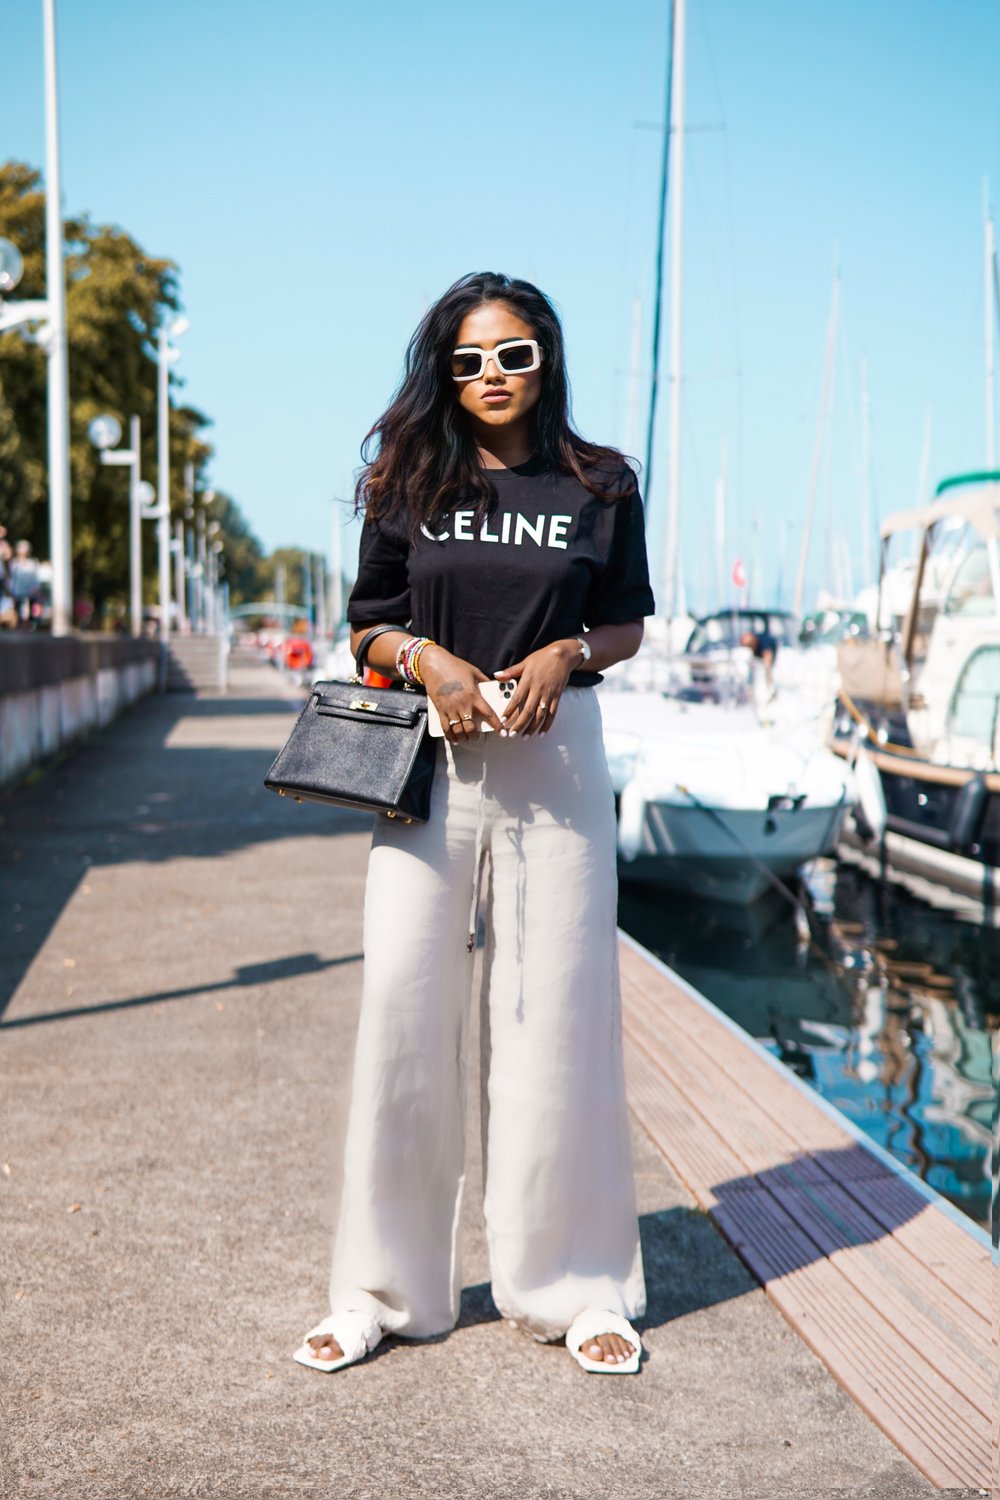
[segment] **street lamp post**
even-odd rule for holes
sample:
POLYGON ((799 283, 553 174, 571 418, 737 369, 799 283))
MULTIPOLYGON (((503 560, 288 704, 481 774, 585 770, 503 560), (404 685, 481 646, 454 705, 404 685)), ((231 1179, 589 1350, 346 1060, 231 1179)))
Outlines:
POLYGON ((130 626, 132 637, 138 637, 142 632, 142 579, 141 520, 158 514, 149 504, 156 498, 154 488, 141 478, 140 424, 138 417, 133 415, 130 420, 130 448, 124 449, 116 447, 121 437, 121 426, 116 417, 105 415, 93 419, 88 428, 89 440, 98 450, 101 464, 115 466, 130 466, 130 626))
POLYGON ((54 0, 43 0, 44 26, 46 139, 46 285, 48 309, 48 443, 50 554, 52 570, 52 635, 68 635, 72 626, 72 597, 68 358, 65 299, 66 294, 59 145, 56 42, 54 0))
POLYGON ((214 519, 208 522, 206 544, 207 582, 208 594, 206 612, 206 633, 213 634, 218 631, 218 604, 219 558, 223 545, 220 536, 221 526, 218 520, 214 519))
POLYGON ((224 543, 220 536, 212 542, 212 634, 220 634, 222 629, 226 595, 229 586, 222 582, 222 558, 224 543))
MULTIPOLYGON (((43 0, 43 26, 46 162, 45 174, 46 262, 46 297, 0 306, 0 332, 34 320, 44 323, 37 340, 47 354, 48 478, 52 617, 52 635, 68 635, 72 627, 72 594, 68 362, 65 300, 66 296, 59 144, 56 41, 54 0, 43 0)), ((21 277, 21 256, 6 240, 7 273, 0 275, 0 297, 16 287, 21 277), (15 274, 11 274, 9 251, 16 259, 15 274)))
POLYGON ((179 317, 168 323, 162 323, 158 333, 155 357, 158 367, 158 509, 157 520, 159 589, 161 614, 159 635, 162 649, 161 682, 165 680, 167 647, 169 640, 169 622, 171 591, 170 566, 170 489, 169 422, 169 367, 180 357, 179 351, 170 344, 170 339, 179 337, 190 327, 187 318, 179 317))
MULTIPOLYGON (((43 0, 44 68, 46 143, 46 297, 0 306, 0 332, 34 320, 44 322, 38 340, 47 356, 48 456, 50 551, 52 574, 52 635, 67 635, 72 629, 72 596, 68 368, 65 302, 65 278, 59 148, 55 19, 54 0, 43 0)), ((19 252, 9 241, 0 241, 0 299, 19 284, 23 266, 19 252)))
POLYGON ((332 502, 331 545, 331 563, 329 605, 330 624, 332 639, 336 641, 337 633, 343 619, 342 552, 342 540, 341 535, 342 519, 339 507, 341 503, 336 497, 332 502))
POLYGON ((171 544, 171 549, 174 555, 174 581, 177 616, 177 629, 179 634, 186 634, 188 626, 185 599, 186 588, 184 542, 184 524, 182 518, 174 522, 174 535, 171 544))

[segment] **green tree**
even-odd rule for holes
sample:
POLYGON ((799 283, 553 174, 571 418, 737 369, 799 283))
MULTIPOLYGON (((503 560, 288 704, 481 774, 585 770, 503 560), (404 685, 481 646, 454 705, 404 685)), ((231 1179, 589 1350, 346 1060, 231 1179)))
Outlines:
POLYGON ((265 597, 268 591, 266 562, 262 546, 236 502, 230 496, 216 491, 208 509, 210 519, 218 521, 223 548, 223 576, 230 586, 230 600, 232 604, 249 603, 265 597))
POLYGON ((307 565, 314 566, 312 562, 313 555, 295 547, 282 547, 274 550, 266 560, 263 573, 264 597, 273 598, 276 592, 275 579, 278 568, 284 568, 284 594, 286 603, 302 607, 305 602, 305 578, 307 565))
MULTIPOLYGON (((131 414, 140 418, 143 473, 152 479, 156 469, 156 366, 150 356, 160 322, 178 306, 177 269, 170 260, 150 256, 123 230, 81 218, 66 220, 73 559, 75 592, 93 596, 99 612, 107 602, 124 602, 128 584, 128 484, 121 470, 102 465, 86 434, 91 418, 104 410, 118 417, 127 433, 131 414)), ((19 504, 26 517, 21 529, 41 556, 48 552, 46 358, 29 331, 27 339, 14 332, 0 338, 0 370, 20 454, 19 504)), ((22 163, 0 165, 0 233, 15 242, 24 256, 25 272, 17 297, 44 296, 44 197, 38 172, 22 163)), ((184 480, 186 464, 194 467, 196 485, 204 488, 204 472, 212 451, 202 435, 209 420, 189 405, 170 405, 171 509, 179 514, 185 505, 184 480)), ((155 528, 144 526, 144 568, 149 598, 155 590, 155 528)), ((171 371, 171 388, 177 392, 182 384, 171 371)), ((0 440, 3 444, 3 413, 0 409, 0 440)))
POLYGON ((29 533, 32 515, 32 494, 23 459, 18 431, 13 414, 6 400, 2 379, 0 379, 0 524, 6 526, 10 543, 29 533))

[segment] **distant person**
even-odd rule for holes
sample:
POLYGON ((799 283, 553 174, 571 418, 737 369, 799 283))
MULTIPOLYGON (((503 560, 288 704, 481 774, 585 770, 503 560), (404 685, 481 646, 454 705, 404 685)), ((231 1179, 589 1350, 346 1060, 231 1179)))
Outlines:
POLYGON ((15 545, 13 558, 8 568, 9 586, 18 623, 24 625, 31 625, 39 604, 41 588, 38 562, 32 555, 31 544, 26 540, 19 540, 15 545))
POLYGON ((379 445, 356 490, 363 517, 358 576, 347 608, 353 651, 371 626, 388 625, 368 652, 375 671, 423 686, 443 725, 428 823, 377 819, 365 889, 364 986, 353 1079, 343 1189, 330 1283, 331 1315, 309 1333, 294 1358, 324 1372, 361 1360, 388 1333, 416 1339, 444 1334, 456 1325, 461 1285, 458 1227, 465 1167, 465 1049, 480 881, 486 898, 483 1021, 485 1215, 494 1300, 502 1314, 539 1341, 561 1340, 587 1372, 631 1373, 639 1369, 640 1338, 628 1320, 644 1312, 645 1296, 624 1085, 617 952, 616 826, 595 686, 602 670, 635 654, 654 603, 648 580, 641 500, 633 472, 618 452, 584 441, 571 427, 562 329, 549 299, 528 282, 482 273, 459 280, 427 313, 409 344, 402 383, 371 435, 379 445), (515 685, 499 716, 479 690, 492 679, 515 685))
POLYGON ((7 537, 7 528, 0 524, 0 626, 13 626, 16 622, 16 615, 13 598, 10 591, 9 570, 14 555, 7 537))
POLYGON ((746 631, 741 638, 741 645, 750 649, 755 661, 761 664, 768 696, 773 698, 775 689, 773 671, 778 649, 778 638, 765 627, 757 631, 746 631))

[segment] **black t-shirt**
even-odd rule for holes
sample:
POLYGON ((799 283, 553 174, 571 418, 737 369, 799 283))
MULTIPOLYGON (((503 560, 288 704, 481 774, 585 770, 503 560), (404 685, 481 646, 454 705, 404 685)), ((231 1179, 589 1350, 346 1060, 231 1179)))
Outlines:
MULTIPOLYGON (((655 611, 646 558, 643 509, 634 475, 626 465, 600 481, 623 498, 606 500, 592 494, 573 477, 545 470, 537 460, 519 466, 488 471, 499 498, 484 525, 476 527, 473 508, 456 507, 435 529, 423 528, 411 545, 406 522, 365 521, 361 534, 358 576, 348 603, 347 616, 352 627, 399 621, 491 675, 553 641, 578 635, 586 627, 637 620, 655 611)), ((575 671, 569 681, 574 685, 592 685, 602 680, 596 671, 575 671)))

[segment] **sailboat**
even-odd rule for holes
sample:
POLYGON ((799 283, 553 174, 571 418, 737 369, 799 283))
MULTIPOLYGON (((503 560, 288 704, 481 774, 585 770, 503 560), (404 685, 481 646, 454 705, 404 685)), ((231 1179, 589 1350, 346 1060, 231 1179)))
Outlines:
MULTIPOLYGON (((848 799, 849 771, 822 742, 813 715, 793 726, 769 709, 762 722, 753 702, 725 693, 722 702, 705 702, 703 693, 683 694, 683 673, 692 685, 691 664, 678 661, 673 633, 679 600, 679 515, 681 439, 681 285, 683 186, 685 0, 674 5, 656 267, 657 289, 653 322, 654 351, 647 450, 646 488, 649 492, 658 379, 660 281, 672 147, 674 196, 671 224, 669 417, 670 425, 664 617, 635 662, 611 673, 600 689, 605 745, 618 805, 618 843, 623 877, 670 886, 729 903, 750 904, 777 883, 793 879, 803 864, 834 851, 848 799)), ((704 669, 707 656, 694 652, 695 663, 704 669)))

